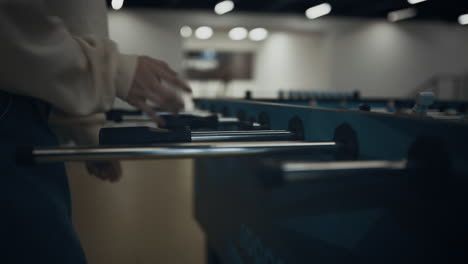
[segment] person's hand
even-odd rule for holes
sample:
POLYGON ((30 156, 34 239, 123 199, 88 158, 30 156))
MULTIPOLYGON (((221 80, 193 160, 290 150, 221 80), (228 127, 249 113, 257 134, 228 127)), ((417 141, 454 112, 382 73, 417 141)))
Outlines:
POLYGON ((121 165, 119 161, 87 161, 86 163, 86 167, 89 173, 104 181, 116 182, 121 178, 122 174, 122 170, 121 165))
POLYGON ((147 102, 150 101, 163 110, 175 113, 177 113, 184 108, 184 103, 177 90, 192 93, 191 88, 179 77, 177 73, 168 66, 165 62, 141 55, 138 59, 137 67, 134 79, 127 98, 127 102, 141 110, 147 114, 159 125, 164 125, 164 121, 161 117, 157 116, 155 112, 147 102))

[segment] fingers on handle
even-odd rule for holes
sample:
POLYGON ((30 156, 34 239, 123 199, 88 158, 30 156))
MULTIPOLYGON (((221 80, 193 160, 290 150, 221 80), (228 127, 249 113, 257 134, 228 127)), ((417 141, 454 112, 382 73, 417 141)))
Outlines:
POLYGON ((118 162, 114 162, 114 166, 113 166, 115 174, 117 177, 116 176, 116 181, 119 180, 122 176, 123 172, 122 167, 120 161, 116 161, 118 162))
POLYGON ((87 164, 86 166, 87 168, 88 173, 91 175, 97 176, 98 171, 93 167, 87 164))
POLYGON ((103 162, 87 162, 86 165, 87 169, 90 174, 95 176, 101 180, 105 181, 116 182, 121 178, 122 174, 122 169, 119 161, 105 161, 103 162))
POLYGON ((164 126, 165 124, 165 123, 164 119, 163 119, 157 115, 150 105, 142 101, 135 103, 136 108, 137 107, 147 114, 154 122, 160 126, 164 126))
POLYGON ((122 171, 121 167, 120 162, 116 162, 112 161, 110 164, 108 172, 108 178, 110 182, 115 182, 119 181, 122 175, 122 171))
POLYGON ((169 66, 169 64, 163 61, 157 60, 153 61, 158 64, 166 71, 170 74, 174 76, 176 76, 179 74, 169 66))
POLYGON ((148 92, 147 98, 166 110, 176 113, 184 109, 184 103, 181 97, 173 90, 166 87, 159 82, 154 82, 155 89, 148 92))
POLYGON ((192 94, 192 90, 186 82, 182 80, 174 70, 166 63, 165 62, 149 58, 148 60, 149 64, 154 71, 158 73, 159 77, 175 85, 180 88, 184 91, 192 94))
POLYGON ((167 76, 167 78, 164 78, 169 82, 170 82, 174 84, 178 87, 182 89, 184 91, 188 93, 192 93, 192 90, 187 83, 176 76, 174 77, 167 76))

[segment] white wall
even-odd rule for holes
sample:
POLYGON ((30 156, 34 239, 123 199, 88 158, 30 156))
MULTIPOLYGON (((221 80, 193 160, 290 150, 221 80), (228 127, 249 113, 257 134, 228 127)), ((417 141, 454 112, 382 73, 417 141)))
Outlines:
POLYGON ((329 81, 328 60, 325 51, 325 39, 322 34, 314 33, 282 32, 274 32, 261 46, 257 54, 257 59, 255 65, 255 81, 257 88, 254 92, 254 96, 265 97, 276 97, 279 90, 325 90, 330 89, 329 81))
MULTIPOLYGON (((257 53, 257 52, 261 46, 261 43, 245 40, 239 41, 232 41, 228 36, 228 28, 217 28, 213 37, 208 41, 198 39, 194 37, 182 40, 184 50, 214 50, 222 52, 228 51, 229 52, 238 52, 245 53, 243 52, 257 53)), ((226 84, 220 81, 190 81, 190 85, 194 91, 194 97, 243 97, 247 90, 254 90, 258 88, 256 83, 248 80, 234 80, 226 84)))
MULTIPOLYGON (((121 43, 125 51, 138 50, 168 60, 177 68, 180 67, 182 48, 200 49, 204 47, 228 50, 242 49, 259 51, 254 82, 234 82, 228 87, 227 96, 242 96, 245 90, 254 89, 254 96, 276 96, 279 88, 345 91, 361 90, 364 96, 397 97, 405 97, 418 86, 436 74, 448 74, 468 73, 468 28, 453 24, 410 21, 396 24, 389 23, 384 20, 370 20, 323 18, 311 22, 302 16, 284 16, 280 17, 267 15, 231 14, 220 16, 215 15, 210 12, 189 12, 134 10, 124 12, 112 12, 111 19, 111 35, 121 43), (210 41, 198 41, 190 40, 188 45, 178 36, 178 29, 184 25, 196 26, 207 25, 223 29, 239 26, 250 28, 261 26, 268 28, 273 33, 268 40, 261 44, 243 43, 234 43, 218 37, 210 41)), ((192 82, 196 90, 195 95, 203 96, 220 94, 222 85, 217 82, 206 83, 192 82)))
POLYGON ((192 81, 191 84, 195 91, 195 96, 207 97, 214 96, 243 97, 247 90, 253 91, 255 97, 276 97, 279 90, 304 90, 308 89, 323 90, 329 89, 328 60, 324 52, 326 40, 324 34, 282 31, 271 31, 269 37, 265 41, 255 42, 247 40, 241 41, 232 41, 227 36, 227 31, 221 30, 216 32, 214 37, 208 41, 203 41, 191 38, 184 41, 184 48, 188 50, 196 50, 211 49, 220 51, 243 52, 251 52, 255 54, 253 80, 236 80, 229 83, 225 87, 223 83, 218 81, 203 82, 199 81, 192 81))
POLYGON ((214 25, 219 27, 236 26, 242 25, 247 27, 264 26, 281 35, 280 37, 274 33, 259 50, 258 55, 257 71, 254 94, 262 96, 276 96, 276 90, 285 87, 296 89, 302 87, 313 90, 320 89, 338 91, 347 91, 360 90, 364 96, 395 97, 405 97, 419 86, 435 75, 468 73, 468 27, 445 23, 409 21, 395 24, 382 20, 337 19, 325 18, 310 22, 301 16, 285 16, 280 18, 272 16, 231 15, 224 18, 209 15, 191 14, 183 21, 190 25, 214 25), (297 34, 305 36, 300 41, 297 34), (282 61, 289 63, 282 68, 282 61), (310 69, 309 73, 304 69, 310 69))
POLYGON ((177 70, 180 70, 182 66, 182 43, 178 34, 179 27, 166 18, 156 15, 149 11, 139 10, 141 11, 109 11, 109 23, 110 35, 119 45, 122 52, 127 53, 143 55, 147 55, 164 60, 177 70))
POLYGON ((340 91, 355 90, 361 90, 365 96, 405 97, 413 90, 435 75, 448 74, 468 74, 468 28, 440 23, 413 23, 395 24, 379 21, 373 21, 369 23, 355 23, 338 27, 334 33, 332 62, 333 78, 331 79, 332 87, 340 91))
MULTIPOLYGON (((117 42, 121 51, 128 54, 145 55, 163 60, 170 64, 176 71, 182 71, 182 43, 178 33, 179 27, 166 19, 168 18, 161 18, 148 11, 141 10, 136 12, 124 10, 122 11, 109 11, 109 29, 110 37, 117 42)), ((130 108, 127 104, 118 99, 114 106, 116 108, 130 108)))

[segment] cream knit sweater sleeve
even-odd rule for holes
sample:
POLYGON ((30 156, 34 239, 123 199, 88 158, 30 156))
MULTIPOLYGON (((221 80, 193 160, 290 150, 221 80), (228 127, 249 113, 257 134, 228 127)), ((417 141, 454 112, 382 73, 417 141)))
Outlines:
POLYGON ((48 102, 65 113, 77 116, 83 116, 105 111, 110 109, 116 96, 125 99, 132 81, 137 58, 119 53, 115 43, 107 38, 100 36, 73 36, 67 29, 62 20, 55 16, 50 15, 43 0, 0 0, 0 57, 2 61, 0 65, 0 89, 13 93, 35 97, 48 102))

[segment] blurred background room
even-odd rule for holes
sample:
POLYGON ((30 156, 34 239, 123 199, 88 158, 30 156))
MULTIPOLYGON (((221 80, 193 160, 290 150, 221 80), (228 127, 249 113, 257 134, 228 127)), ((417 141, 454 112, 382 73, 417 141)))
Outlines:
MULTIPOLYGON (((364 98, 392 98, 399 99, 414 98, 419 91, 431 91, 441 100, 468 100, 468 1, 464 0, 324 0, 235 0, 231 1, 169 0, 108 0, 110 35, 124 53, 147 55, 166 61, 186 78, 193 89, 193 98, 244 98, 246 94, 255 99, 273 99, 314 93, 323 95, 350 94, 357 92, 364 98)), ((193 160, 173 161, 124 162, 124 178, 116 184, 104 183, 87 175, 81 164, 71 162, 68 166, 74 205, 74 221, 90 264, 110 263, 115 264, 184 263, 199 264, 206 263, 205 238, 193 215, 193 160)), ((129 107, 121 102, 117 102, 115 108, 129 107)))

